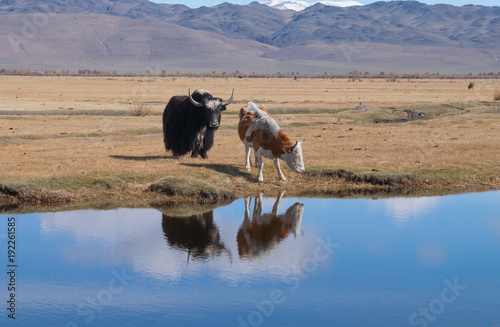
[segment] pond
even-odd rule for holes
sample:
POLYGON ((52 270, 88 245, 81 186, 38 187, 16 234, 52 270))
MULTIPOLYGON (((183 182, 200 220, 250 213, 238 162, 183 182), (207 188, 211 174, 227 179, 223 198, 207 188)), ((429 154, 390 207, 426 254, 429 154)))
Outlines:
POLYGON ((155 209, 125 209, 102 211, 91 210, 0 216, 0 241, 4 272, 0 286, 0 296, 4 307, 0 319, 0 325, 35 326, 401 326, 493 326, 500 325, 500 192, 481 193, 434 197, 362 199, 281 198, 253 198, 235 200, 232 204, 207 212, 181 218, 155 209), (16 251, 8 252, 8 238, 15 238, 16 251), (9 227, 15 227, 15 234, 7 232, 9 227))

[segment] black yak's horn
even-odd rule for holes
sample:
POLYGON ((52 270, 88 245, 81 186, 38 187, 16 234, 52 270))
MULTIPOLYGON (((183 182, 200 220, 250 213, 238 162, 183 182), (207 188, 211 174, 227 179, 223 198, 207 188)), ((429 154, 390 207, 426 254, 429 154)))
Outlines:
POLYGON ((195 106, 197 107, 201 107, 205 106, 203 104, 198 102, 193 99, 189 89, 188 93, 190 102, 195 106))
POLYGON ((233 101, 234 95, 234 88, 233 88, 231 97, 230 98, 230 99, 222 103, 223 106, 225 106, 229 104, 233 101))

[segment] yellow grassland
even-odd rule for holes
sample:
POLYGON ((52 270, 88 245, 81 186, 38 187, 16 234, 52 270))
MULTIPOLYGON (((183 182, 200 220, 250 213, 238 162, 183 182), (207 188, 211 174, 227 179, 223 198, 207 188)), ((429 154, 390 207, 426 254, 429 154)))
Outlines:
MULTIPOLYGON (((202 180, 239 196, 252 195, 258 192, 273 193, 284 189, 291 195, 331 195, 370 190, 373 186, 332 177, 321 172, 343 169, 357 174, 402 175, 414 177, 408 188, 413 192, 462 192, 500 188, 500 103, 492 101, 495 90, 500 88, 500 80, 476 80, 474 90, 467 90, 468 80, 399 80, 394 82, 378 79, 352 82, 346 79, 286 79, 155 77, 53 77, 0 76, 0 185, 26 186, 58 192, 77 202, 104 200, 132 204, 158 200, 158 196, 144 191, 151 183, 170 176, 182 176, 202 180), (222 125, 216 133, 214 146, 208 153, 210 159, 175 158, 163 148, 161 125, 163 109, 171 96, 203 88, 226 100, 235 88, 235 100, 222 115, 222 125), (250 100, 264 105, 290 138, 305 141, 303 148, 306 171, 319 173, 297 175, 282 164, 282 169, 289 182, 279 182, 271 161, 265 160, 264 183, 257 183, 257 170, 254 166, 250 172, 244 171, 244 147, 237 136, 238 110, 250 100), (144 117, 132 115, 131 111, 137 102, 146 104, 153 114, 144 117), (421 119, 400 124, 407 116, 405 109, 426 114, 421 119)), ((14 201, 12 196, 0 196, 1 201, 14 201)))

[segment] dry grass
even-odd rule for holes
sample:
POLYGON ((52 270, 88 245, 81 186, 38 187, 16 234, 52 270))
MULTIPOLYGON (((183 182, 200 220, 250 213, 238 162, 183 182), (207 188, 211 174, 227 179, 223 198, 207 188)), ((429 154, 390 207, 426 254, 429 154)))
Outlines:
POLYGON ((143 117, 152 115, 153 113, 151 106, 143 101, 137 101, 132 104, 131 112, 132 111, 133 116, 138 116, 143 117))
POLYGON ((262 191, 268 193, 286 189, 288 194, 348 194, 351 190, 372 192, 388 190, 393 186, 370 184, 369 178, 356 180, 356 176, 382 175, 382 180, 388 176, 411 176, 412 188, 443 190, 457 189, 463 191, 500 188, 500 149, 497 144, 500 127, 499 105, 491 102, 491 92, 500 86, 497 80, 478 82, 473 92, 465 92, 468 82, 464 80, 418 80, 413 82, 389 83, 377 80, 358 83, 336 80, 310 79, 303 80, 267 79, 158 78, 143 82, 128 78, 117 79, 73 77, 16 77, 0 76, 0 82, 8 87, 0 91, 0 165, 2 169, 0 185, 30 185, 55 191, 61 190, 80 200, 106 199, 128 203, 158 201, 157 195, 144 192, 151 184, 171 176, 187 177, 200 180, 240 196, 262 191), (223 114, 221 127, 216 134, 214 147, 208 153, 209 159, 174 158, 162 148, 161 114, 171 95, 186 94, 188 89, 205 88, 226 100, 235 87, 235 101, 223 114), (280 183, 271 161, 265 161, 264 183, 256 183, 257 170, 253 166, 251 172, 244 171, 244 149, 236 133, 239 108, 249 100, 265 104, 287 135, 294 139, 307 139, 303 147, 306 170, 330 172, 342 169, 355 175, 332 176, 308 174, 297 175, 284 166, 283 171, 290 183, 280 183), (141 117, 131 116, 127 111, 130 102, 138 93, 142 94, 141 101, 149 104, 152 115, 141 117), (426 114, 424 119, 402 124, 387 123, 373 124, 376 119, 395 121, 406 117, 404 110, 409 108, 426 114), (361 104, 375 108, 364 112, 352 110, 361 104))

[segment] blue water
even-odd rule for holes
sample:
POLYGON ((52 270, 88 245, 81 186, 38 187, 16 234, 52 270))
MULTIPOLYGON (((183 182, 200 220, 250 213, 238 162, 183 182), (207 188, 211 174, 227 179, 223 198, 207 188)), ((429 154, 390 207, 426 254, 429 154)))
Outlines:
POLYGON ((3 271, 8 272, 7 237, 8 217, 16 217, 15 291, 16 307, 15 320, 8 317, 9 275, 4 272, 0 282, 0 300, 3 306, 0 316, 0 325, 33 326, 368 326, 493 326, 500 325, 500 192, 481 193, 436 197, 375 199, 327 199, 283 198, 273 214, 276 198, 263 198, 261 208, 253 211, 257 198, 252 198, 247 212, 245 199, 240 199, 229 205, 204 214, 188 218, 171 217, 155 209, 123 209, 107 211, 78 211, 0 216, 0 254, 3 271))

